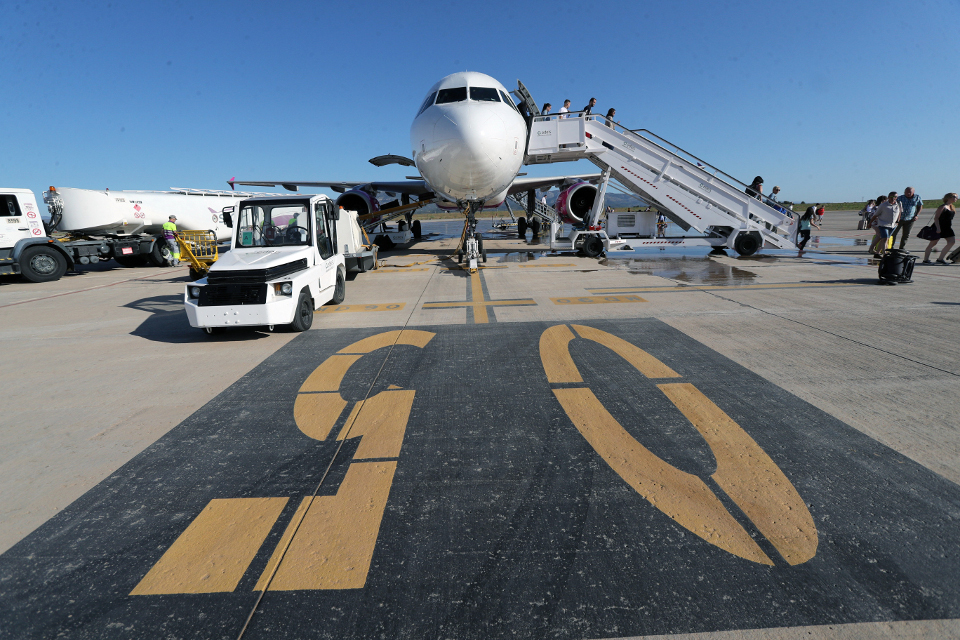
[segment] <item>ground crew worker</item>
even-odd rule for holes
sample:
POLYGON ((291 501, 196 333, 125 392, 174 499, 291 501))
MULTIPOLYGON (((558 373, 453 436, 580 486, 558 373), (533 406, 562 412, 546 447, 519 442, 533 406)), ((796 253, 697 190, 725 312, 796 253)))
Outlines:
POLYGON ((180 266, 180 250, 176 238, 177 227, 176 224, 177 217, 174 215, 170 215, 168 221, 162 225, 165 240, 171 254, 172 266, 180 266))

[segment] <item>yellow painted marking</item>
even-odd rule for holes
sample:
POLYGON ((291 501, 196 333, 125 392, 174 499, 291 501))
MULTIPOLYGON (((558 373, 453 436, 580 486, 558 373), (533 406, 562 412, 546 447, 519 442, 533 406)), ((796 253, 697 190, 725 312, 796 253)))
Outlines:
POLYGON ((592 293, 602 293, 606 292, 617 293, 664 292, 691 291, 717 290, 756 289, 808 288, 835 287, 864 286, 858 283, 786 283, 776 284, 735 285, 704 285, 700 286, 692 285, 653 287, 625 287, 591 288, 586 290, 592 293))
POLYGON ((285 506, 289 498, 237 498, 237 499, 213 499, 179 537, 129 595, 146 595, 230 592, 235 589, 285 506))
POLYGON ((578 265, 571 263, 557 263, 555 264, 522 264, 518 266, 521 268, 537 268, 560 267, 573 267, 578 265))
POLYGON ((341 354, 352 353, 369 353, 377 349, 395 344, 415 346, 422 348, 437 334, 425 331, 405 329, 385 332, 360 340, 337 352, 341 354))
MULTIPOLYGON (((482 285, 479 273, 472 273, 471 278, 472 302, 477 303, 481 303, 485 301, 482 289, 482 285)), ((473 305, 474 322, 478 324, 483 323, 488 323, 490 319, 485 305, 473 305)))
POLYGON ((325 306, 315 311, 315 313, 332 313, 355 312, 388 311, 400 310, 405 307, 405 303, 387 303, 385 304, 351 305, 325 306))
POLYGON ((499 306, 522 306, 537 305, 534 299, 518 299, 516 300, 501 300, 487 301, 478 303, 466 302, 429 302, 422 305, 423 308, 459 308, 499 306))
POLYGON ((547 329, 542 333, 539 343, 539 349, 542 363, 549 383, 581 383, 583 380, 569 352, 569 342, 576 337, 566 325, 557 325, 547 329))
POLYGON ((392 384, 388 386, 388 390, 397 390, 402 389, 402 387, 395 385, 392 384))
POLYGON ((347 436, 347 434, 351 429, 364 402, 363 400, 362 400, 355 403, 336 440, 344 440, 347 436))
POLYGON ((634 295, 609 295, 605 296, 593 296, 575 297, 551 298, 554 304, 561 305, 586 304, 622 303, 639 302, 647 302, 646 300, 634 295))
POLYGON ((331 393, 320 393, 298 394, 294 406, 294 418, 299 429, 308 437, 318 440, 326 440, 347 403, 337 392, 331 393))
POLYGON ((801 564, 815 556, 818 544, 818 534, 811 515, 796 489, 775 463, 747 433, 718 407, 690 383, 674 383, 657 385, 702 435, 716 458, 717 470, 712 477, 774 546, 790 565, 801 564))
MULTIPOLYGON (((397 463, 392 461, 351 464, 336 496, 320 496, 312 500, 269 586, 270 590, 334 589, 355 589, 364 587, 397 463)), ((265 572, 256 586, 262 591, 270 574, 265 572)))
MULTIPOLYGON (((314 392, 337 392, 348 369, 363 356, 359 355, 332 355, 313 371, 300 388, 299 393, 314 392)), ((341 353, 349 353, 342 350, 341 353)))
POLYGON ((572 325, 574 330, 582 337, 607 347, 622 357, 648 378, 676 378, 681 376, 647 352, 620 338, 604 331, 582 325, 572 325))
POLYGON ((737 556, 761 564, 774 564, 699 477, 680 470, 667 463, 651 452, 629 435, 598 400, 589 388, 553 389, 554 393, 571 421, 597 452, 622 479, 655 507, 692 533, 706 541, 737 556))
POLYGON ((381 268, 369 273, 383 275, 388 274, 395 275, 399 273, 421 272, 430 271, 433 267, 423 267, 419 268, 405 268, 401 271, 391 271, 381 268))
POLYGON ((415 390, 387 390, 364 401, 351 430, 345 435, 350 438, 362 436, 361 442, 354 456, 354 461, 372 458, 394 458, 399 456, 405 430, 412 407, 415 390))
POLYGON ((255 591, 262 591, 266 588, 266 584, 280 560, 283 553, 314 499, 311 495, 303 498, 294 515, 284 532, 264 570, 254 588, 255 591))

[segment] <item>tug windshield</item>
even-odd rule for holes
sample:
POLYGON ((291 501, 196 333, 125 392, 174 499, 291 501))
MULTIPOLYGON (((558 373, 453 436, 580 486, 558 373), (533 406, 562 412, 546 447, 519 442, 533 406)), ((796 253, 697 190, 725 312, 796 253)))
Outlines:
POLYGON ((236 224, 237 228, 236 247, 255 247, 298 246, 310 245, 310 219, 308 203, 259 201, 248 203, 242 206, 236 224))

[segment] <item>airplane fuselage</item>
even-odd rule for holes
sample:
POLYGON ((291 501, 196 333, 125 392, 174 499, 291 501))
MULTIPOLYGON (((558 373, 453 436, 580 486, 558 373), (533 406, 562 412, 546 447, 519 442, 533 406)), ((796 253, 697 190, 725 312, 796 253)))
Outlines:
POLYGON ((411 127, 411 145, 414 161, 420 173, 433 192, 449 201, 462 204, 482 202, 488 206, 502 203, 523 162, 527 127, 505 88, 492 77, 476 72, 461 72, 444 77, 430 89, 411 127))

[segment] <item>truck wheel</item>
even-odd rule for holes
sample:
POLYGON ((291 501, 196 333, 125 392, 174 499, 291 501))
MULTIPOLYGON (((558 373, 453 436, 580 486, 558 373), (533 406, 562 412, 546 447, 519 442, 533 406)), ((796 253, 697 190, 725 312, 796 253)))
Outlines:
POLYGON ((420 239, 422 235, 421 226, 420 220, 414 220, 411 226, 411 230, 415 239, 420 239))
POLYGON ((341 304, 345 298, 345 279, 343 270, 339 269, 338 268, 334 294, 330 304, 335 305, 341 304))
POLYGON ((170 252, 164 239, 160 236, 154 243, 149 256, 149 262, 156 267, 163 267, 167 265, 167 261, 170 256, 170 252))
POLYGON ((149 259, 149 257, 145 255, 136 255, 134 256, 118 256, 114 257, 115 261, 122 266, 131 268, 140 267, 146 265, 149 259))
POLYGON ((198 270, 191 266, 188 273, 190 281, 196 281, 206 276, 206 272, 198 270))
POLYGON ((67 267, 66 259, 55 249, 44 246, 30 247, 23 251, 20 260, 21 273, 25 279, 35 283, 57 281, 65 274, 67 267))
POLYGON ((750 256, 757 252, 761 246, 761 240, 758 233, 751 232, 739 234, 734 241, 734 249, 740 256, 750 256))
POLYGON ((296 332, 302 332, 307 330, 312 326, 314 311, 314 306, 308 290, 304 289, 300 294, 297 305, 293 321, 290 325, 291 329, 296 332))
POLYGON ((518 238, 525 238, 526 233, 527 229, 527 221, 525 217, 522 216, 518 218, 517 224, 518 238))
POLYGON ((604 249, 604 245, 602 239, 596 235, 590 235, 585 239, 581 251, 588 257, 595 258, 601 255, 604 249))

